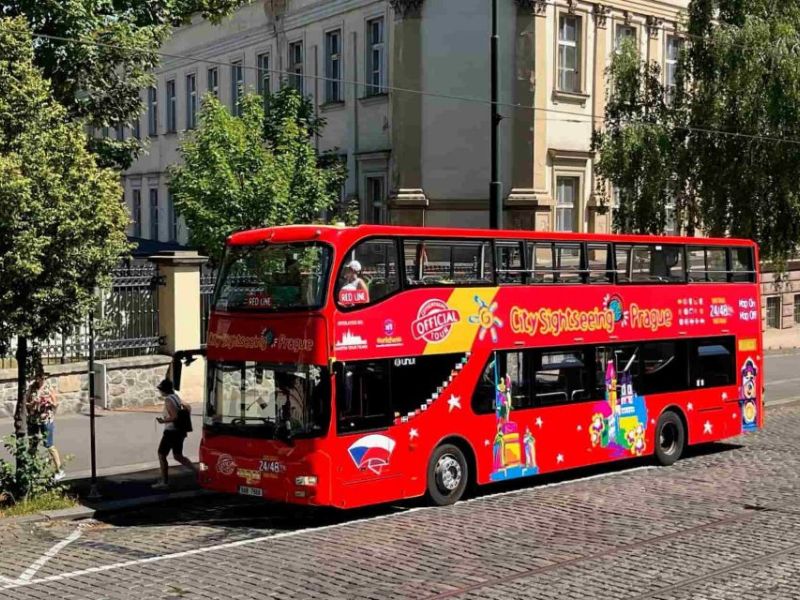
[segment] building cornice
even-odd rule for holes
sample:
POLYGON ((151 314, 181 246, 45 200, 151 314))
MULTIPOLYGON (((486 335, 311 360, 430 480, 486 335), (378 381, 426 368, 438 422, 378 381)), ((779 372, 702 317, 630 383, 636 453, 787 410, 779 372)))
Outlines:
POLYGON ((389 0, 389 3, 397 16, 401 18, 412 17, 419 17, 420 15, 422 5, 424 0, 389 0))

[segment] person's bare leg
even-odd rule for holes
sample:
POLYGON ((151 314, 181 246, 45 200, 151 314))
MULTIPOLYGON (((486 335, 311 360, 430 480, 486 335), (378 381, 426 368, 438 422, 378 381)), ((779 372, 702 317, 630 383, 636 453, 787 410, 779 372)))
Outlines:
POLYGON ((54 464, 56 471, 59 472, 62 470, 62 463, 59 452, 55 446, 48 447, 48 451, 54 464))
POLYGON ((166 455, 158 454, 161 474, 162 482, 165 486, 168 482, 168 463, 166 455))
POLYGON ((173 453, 174 459, 182 465, 192 470, 196 475, 197 471, 195 466, 190 459, 182 455, 174 455, 173 453))

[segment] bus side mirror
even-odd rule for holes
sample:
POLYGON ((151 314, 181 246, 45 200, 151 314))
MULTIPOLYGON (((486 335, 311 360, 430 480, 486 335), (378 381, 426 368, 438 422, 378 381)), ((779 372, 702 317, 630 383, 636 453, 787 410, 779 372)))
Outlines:
POLYGON ((171 373, 174 389, 179 392, 183 365, 188 366, 195 361, 197 356, 205 356, 207 350, 200 348, 202 349, 188 350, 184 350, 178 351, 173 354, 171 369, 171 373))
POLYGON ((182 370, 182 362, 179 358, 173 357, 171 370, 173 385, 175 390, 178 391, 180 390, 180 386, 182 370))

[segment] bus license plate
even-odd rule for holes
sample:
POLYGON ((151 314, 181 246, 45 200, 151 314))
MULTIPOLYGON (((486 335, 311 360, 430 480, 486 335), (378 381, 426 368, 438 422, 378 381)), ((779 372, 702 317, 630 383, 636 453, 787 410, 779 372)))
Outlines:
POLYGON ((239 494, 244 495, 260 497, 263 495, 263 489, 259 488, 247 486, 239 486, 239 494))

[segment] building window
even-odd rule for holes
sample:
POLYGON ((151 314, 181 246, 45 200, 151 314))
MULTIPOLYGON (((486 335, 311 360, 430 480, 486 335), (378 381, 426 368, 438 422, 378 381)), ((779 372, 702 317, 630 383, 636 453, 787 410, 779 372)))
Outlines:
POLYGON ((325 40, 325 45, 326 61, 325 65, 326 81, 326 102, 341 102, 341 31, 337 30, 326 33, 325 40))
POLYGON ((109 137, 109 127, 104 125, 101 129, 100 136, 101 138, 106 139, 109 137))
POLYGON ((158 135, 158 112, 157 89, 154 85, 148 88, 148 135, 152 137, 158 135))
POLYGON ((244 75, 243 66, 241 61, 237 61, 231 64, 231 111, 234 116, 241 116, 241 101, 244 89, 244 75))
POLYGON ((673 197, 666 201, 665 206, 665 216, 666 216, 664 233, 670 235, 680 235, 677 217, 677 204, 676 199, 673 197))
POLYGON ((794 295, 794 320, 795 324, 800 324, 800 294, 794 295))
POLYGON ((766 297, 766 328, 780 329, 781 325, 781 297, 779 296, 766 297))
POLYGON ((137 189, 132 190, 133 202, 132 212, 133 226, 133 233, 134 237, 142 237, 142 215, 141 194, 141 190, 137 189))
POLYGON ((188 74, 186 77, 186 129, 194 129, 196 125, 197 99, 196 74, 188 74))
POLYGON ((217 67, 212 67, 207 70, 207 91, 212 94, 217 98, 219 98, 219 73, 217 67))
POLYGON ((177 241, 178 225, 178 220, 175 208, 174 197, 172 190, 168 190, 168 225, 169 241, 177 241))
POLYGON ((176 89, 175 80, 171 80, 166 83, 167 99, 167 132, 175 132, 177 128, 176 119, 176 89))
POLYGON ((158 189, 149 189, 150 207, 150 239, 157 241, 159 240, 159 217, 158 194, 158 189))
POLYGON ((267 94, 269 94, 271 89, 270 68, 270 57, 268 53, 258 55, 257 60, 258 76, 257 85, 257 90, 259 95, 266 99, 267 94))
POLYGON ((138 113, 134 118, 131 124, 132 134, 135 139, 140 140, 141 138, 140 120, 140 116, 138 113))
POLYGON ((683 40, 676 36, 667 36, 665 66, 665 86, 666 102, 671 103, 674 97, 676 86, 676 76, 679 58, 683 45, 683 40))
POLYGON ((123 124, 118 124, 115 128, 115 136, 117 141, 124 141, 125 137, 125 128, 123 124))
POLYGON ((290 72, 289 85, 295 89, 301 94, 304 93, 303 70, 303 45, 302 40, 289 44, 289 64, 290 72))
POLYGON ((619 51, 622 45, 625 40, 631 40, 636 46, 637 36, 637 32, 635 26, 619 24, 616 26, 615 39, 615 51, 619 51))
POLYGON ((556 216, 555 231, 577 231, 575 206, 578 199, 579 186, 580 182, 578 177, 557 177, 556 186, 556 216))
POLYGON ((367 207, 370 223, 383 223, 385 218, 384 177, 366 177, 367 207))
POLYGON ((573 15, 563 14, 559 16, 558 50, 558 89, 563 91, 576 92, 581 92, 580 62, 581 48, 581 18, 573 15))
POLYGON ((367 39, 368 45, 367 70, 368 85, 367 90, 367 95, 375 95, 385 93, 384 60, 384 18, 377 18, 367 22, 368 35, 367 39))

